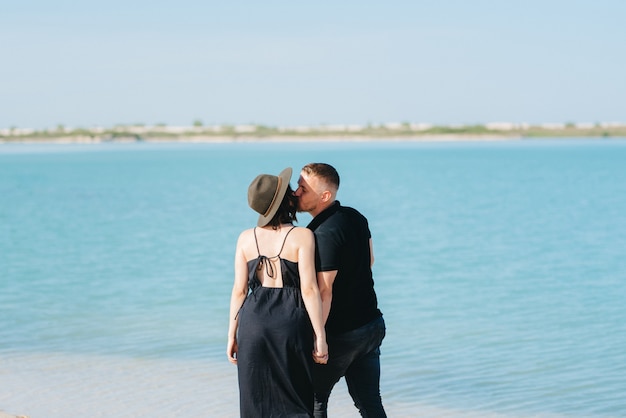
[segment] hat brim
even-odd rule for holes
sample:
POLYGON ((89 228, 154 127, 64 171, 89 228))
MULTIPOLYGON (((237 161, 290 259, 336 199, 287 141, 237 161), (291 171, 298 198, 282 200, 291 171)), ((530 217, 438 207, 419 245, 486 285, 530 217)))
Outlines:
POLYGON ((257 223, 258 227, 263 227, 267 225, 272 219, 278 210, 288 188, 292 174, 292 168, 288 167, 283 170, 278 176, 280 184, 276 195, 269 210, 266 215, 259 215, 257 223))

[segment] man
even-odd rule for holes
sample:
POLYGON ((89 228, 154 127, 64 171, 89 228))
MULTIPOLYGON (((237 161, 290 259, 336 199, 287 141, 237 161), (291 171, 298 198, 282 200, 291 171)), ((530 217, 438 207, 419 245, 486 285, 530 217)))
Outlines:
POLYGON ((371 237, 367 219, 355 209, 342 206, 336 199, 339 183, 339 175, 331 165, 320 163, 311 163, 302 168, 295 195, 298 199, 298 210, 312 214, 313 219, 307 227, 314 232, 316 244, 316 261, 317 279, 320 290, 329 350, 328 364, 314 369, 315 405, 315 418, 327 418, 327 404, 332 389, 339 379, 344 376, 351 396, 363 417, 386 417, 380 394, 380 346, 385 335, 385 324, 381 312, 378 308, 371 267, 374 261, 371 237))

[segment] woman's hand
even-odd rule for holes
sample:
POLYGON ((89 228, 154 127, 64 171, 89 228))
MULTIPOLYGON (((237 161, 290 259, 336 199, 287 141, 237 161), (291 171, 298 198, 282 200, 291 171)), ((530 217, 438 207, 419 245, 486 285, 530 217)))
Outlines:
POLYGON ((328 360, 328 346, 325 338, 316 338, 314 344, 313 357, 314 361, 319 364, 327 364, 328 360))
POLYGON ((238 347, 236 338, 229 338, 227 346, 227 356, 229 361, 233 364, 237 364, 237 359, 238 347))

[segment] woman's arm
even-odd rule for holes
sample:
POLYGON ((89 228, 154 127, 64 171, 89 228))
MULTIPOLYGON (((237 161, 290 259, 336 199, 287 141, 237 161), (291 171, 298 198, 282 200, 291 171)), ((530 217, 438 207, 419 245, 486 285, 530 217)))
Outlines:
POLYGON ((231 296, 230 307, 229 327, 228 332, 227 355, 230 362, 236 365, 238 348, 237 343, 237 332, 239 319, 238 314, 241 307, 248 293, 247 270, 247 261, 245 258, 242 247, 242 243, 245 231, 239 237, 235 254, 234 277, 234 283, 231 296))
POLYGON ((328 349, 324 325, 322 309, 322 304, 319 290, 316 279, 314 258, 315 244, 313 233, 309 230, 305 228, 299 228, 299 241, 301 244, 298 251, 298 263, 301 285, 301 292, 315 335, 314 360, 318 363, 325 364, 328 359, 328 349))

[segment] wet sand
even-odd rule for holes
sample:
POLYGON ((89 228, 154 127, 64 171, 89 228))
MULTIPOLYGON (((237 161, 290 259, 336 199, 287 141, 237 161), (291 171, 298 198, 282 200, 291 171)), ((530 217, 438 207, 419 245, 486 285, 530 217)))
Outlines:
MULTIPOLYGON (((4 385, 0 395, 1 418, 14 418, 21 415, 31 418, 58 418, 70 416, 97 418, 181 417, 188 416, 202 417, 231 418, 239 416, 236 368, 225 360, 184 360, 122 358, 103 356, 35 353, 31 354, 0 354, 0 378, 5 382, 10 381, 11 385, 4 385)), ((342 379, 331 396, 329 416, 340 418, 359 417, 342 379)), ((428 410, 415 404, 405 405, 387 402, 385 406, 390 417, 413 417, 417 411, 428 410)), ((444 416, 449 414, 419 414, 423 416, 444 416)))

